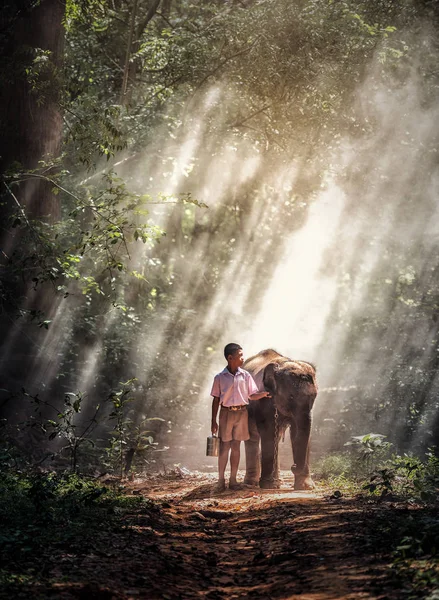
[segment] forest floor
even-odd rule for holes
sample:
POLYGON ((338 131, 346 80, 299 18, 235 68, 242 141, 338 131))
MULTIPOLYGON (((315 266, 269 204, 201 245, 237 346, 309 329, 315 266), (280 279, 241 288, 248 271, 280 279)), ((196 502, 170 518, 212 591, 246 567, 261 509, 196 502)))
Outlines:
POLYGON ((120 527, 115 531, 103 531, 83 548, 50 558, 46 570, 46 583, 33 588, 29 598, 49 598, 181 600, 192 599, 288 599, 315 600, 394 599, 414 597, 390 567, 395 518, 406 520, 413 507, 395 502, 351 498, 320 488, 312 492, 293 492, 291 476, 284 476, 284 487, 279 490, 264 490, 249 487, 236 491, 215 492, 215 476, 208 474, 178 474, 175 472, 127 482, 124 489, 127 494, 148 497, 148 501, 122 515, 120 527))

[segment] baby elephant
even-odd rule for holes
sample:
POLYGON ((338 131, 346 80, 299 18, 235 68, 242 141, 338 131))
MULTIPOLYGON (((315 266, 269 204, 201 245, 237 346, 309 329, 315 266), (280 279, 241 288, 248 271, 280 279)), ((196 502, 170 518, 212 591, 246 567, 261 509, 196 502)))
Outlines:
POLYGON ((271 349, 267 349, 250 358, 244 363, 243 368, 251 373, 260 390, 264 388, 270 392, 271 397, 251 402, 248 408, 250 439, 245 442, 246 452, 246 476, 244 482, 251 485, 258 485, 262 488, 276 488, 280 487, 279 474, 278 449, 279 441, 289 424, 293 454, 295 463, 292 468, 295 477, 294 490, 312 489, 314 485, 309 473, 309 446, 311 423, 311 411, 317 394, 316 373, 314 366, 306 362, 292 360, 271 349))

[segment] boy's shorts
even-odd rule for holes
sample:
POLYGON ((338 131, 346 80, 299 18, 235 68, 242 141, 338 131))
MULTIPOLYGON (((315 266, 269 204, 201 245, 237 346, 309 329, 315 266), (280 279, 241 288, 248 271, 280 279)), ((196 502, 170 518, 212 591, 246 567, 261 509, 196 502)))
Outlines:
POLYGON ((248 424, 248 413, 247 409, 236 411, 231 411, 226 408, 221 406, 219 418, 219 438, 224 442, 228 442, 233 440, 240 441, 245 441, 250 438, 248 424))

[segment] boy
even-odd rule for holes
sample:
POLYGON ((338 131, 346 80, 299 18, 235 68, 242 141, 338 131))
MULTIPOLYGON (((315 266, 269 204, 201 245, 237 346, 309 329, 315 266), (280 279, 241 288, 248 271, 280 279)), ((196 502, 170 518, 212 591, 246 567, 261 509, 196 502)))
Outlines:
POLYGON ((211 430, 213 435, 218 432, 217 417, 218 409, 220 405, 219 426, 220 449, 218 462, 219 478, 217 490, 222 492, 225 488, 225 471, 230 450, 230 466, 231 470, 229 488, 233 490, 241 488, 236 479, 240 457, 240 442, 249 439, 248 419, 247 406, 250 400, 258 400, 265 397, 271 397, 268 391, 259 392, 256 384, 250 373, 241 368, 244 361, 242 348, 238 344, 230 343, 225 346, 224 355, 227 362, 226 368, 215 376, 211 393, 213 397, 211 430))

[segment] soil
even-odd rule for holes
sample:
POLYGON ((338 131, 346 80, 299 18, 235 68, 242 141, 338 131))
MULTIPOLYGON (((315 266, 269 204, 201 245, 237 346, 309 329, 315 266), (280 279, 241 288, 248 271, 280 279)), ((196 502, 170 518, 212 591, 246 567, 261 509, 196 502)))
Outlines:
POLYGON ((375 510, 386 511, 385 507, 337 494, 331 495, 326 489, 310 492, 293 492, 291 477, 285 476, 282 490, 266 490, 248 487, 237 491, 215 492, 215 475, 175 473, 129 482, 126 487, 126 493, 145 496, 154 501, 141 510, 125 515, 123 528, 112 535, 111 540, 100 540, 81 557, 64 557, 64 564, 58 564, 51 570, 52 584, 50 597, 71 598, 174 600, 207 599, 212 600, 235 599, 324 600, 395 599, 408 597, 389 574, 390 554, 385 547, 378 548, 373 542, 375 510), (68 582, 65 576, 68 567, 68 582))

